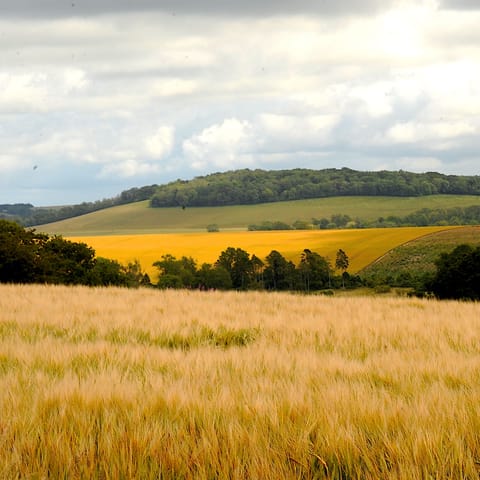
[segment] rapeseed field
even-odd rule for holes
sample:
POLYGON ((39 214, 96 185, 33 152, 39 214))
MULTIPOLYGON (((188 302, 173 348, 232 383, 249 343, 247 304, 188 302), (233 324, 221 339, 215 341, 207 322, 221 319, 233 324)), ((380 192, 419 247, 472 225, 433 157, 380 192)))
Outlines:
POLYGON ((337 250, 341 248, 346 252, 350 260, 350 272, 355 273, 396 246, 422 236, 442 230, 447 227, 407 227, 401 228, 334 230, 308 230, 259 232, 237 231, 219 232, 148 234, 134 235, 82 236, 68 238, 74 241, 83 242, 94 248, 98 256, 114 259, 124 264, 137 259, 146 272, 154 279, 157 273, 152 264, 166 254, 171 254, 178 258, 183 256, 192 257, 200 263, 214 263, 222 251, 229 247, 241 248, 263 260, 272 250, 277 250, 288 259, 298 264, 302 250, 308 248, 331 260, 334 265, 337 250))

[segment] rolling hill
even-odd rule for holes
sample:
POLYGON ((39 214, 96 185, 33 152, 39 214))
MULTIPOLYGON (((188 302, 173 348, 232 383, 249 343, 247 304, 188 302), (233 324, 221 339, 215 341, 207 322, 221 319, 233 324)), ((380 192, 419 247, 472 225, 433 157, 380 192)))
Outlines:
POLYGON ((360 218, 367 221, 372 221, 380 217, 387 217, 391 215, 404 216, 424 208, 434 209, 439 208, 466 207, 473 205, 480 206, 480 196, 472 195, 431 195, 418 197, 333 197, 259 204, 218 207, 186 207, 150 208, 148 200, 117 206, 57 222, 34 227, 39 231, 51 234, 60 234, 66 236, 130 234, 180 232, 194 232, 205 231, 208 224, 217 224, 220 230, 246 230, 249 224, 260 223, 267 220, 285 222, 290 224, 298 220, 311 221, 312 218, 329 217, 335 214, 346 214, 353 218, 360 218))
POLYGON ((480 226, 467 226, 436 232, 416 238, 397 246, 384 254, 360 271, 362 277, 372 284, 391 284, 400 286, 410 283, 415 279, 435 272, 435 260, 443 253, 451 252, 457 245, 464 243, 475 245, 480 245, 480 226))

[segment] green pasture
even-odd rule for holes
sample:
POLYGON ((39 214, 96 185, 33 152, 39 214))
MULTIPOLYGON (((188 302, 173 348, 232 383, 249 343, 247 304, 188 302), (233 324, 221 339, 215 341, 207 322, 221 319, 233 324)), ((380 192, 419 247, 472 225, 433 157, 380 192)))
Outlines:
POLYGON ((297 220, 309 221, 313 218, 329 218, 335 214, 346 214, 353 218, 359 218, 365 221, 375 220, 380 217, 387 217, 393 215, 401 217, 424 208, 434 209, 439 208, 465 207, 473 205, 480 205, 480 196, 458 195, 433 195, 418 197, 335 197, 251 205, 228 206, 222 207, 150 208, 147 201, 138 202, 102 210, 85 215, 46 225, 36 226, 37 230, 52 234, 61 234, 67 236, 91 235, 131 234, 173 232, 206 230, 207 225, 216 223, 221 230, 246 230, 249 224, 258 224, 264 221, 280 221, 291 224, 297 220))

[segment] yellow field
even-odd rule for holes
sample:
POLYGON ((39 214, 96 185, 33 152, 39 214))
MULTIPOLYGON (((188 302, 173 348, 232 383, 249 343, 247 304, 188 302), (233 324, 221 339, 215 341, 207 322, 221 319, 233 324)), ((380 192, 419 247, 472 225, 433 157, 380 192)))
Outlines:
POLYGON ((480 474, 480 304, 400 298, 343 298, 255 292, 212 292, 106 288, 0 285, 0 475, 3 480, 61 478, 198 480, 293 479, 478 479, 480 474))
POLYGON ((320 230, 261 232, 246 232, 186 233, 69 237, 70 240, 86 243, 94 248, 98 256, 115 259, 123 263, 138 259, 143 268, 152 278, 156 278, 156 269, 152 266, 153 262, 160 260, 161 256, 168 253, 177 257, 190 256, 197 260, 200 264, 204 262, 212 263, 216 261, 221 252, 228 247, 242 248, 251 254, 256 254, 261 260, 273 250, 277 250, 288 259, 297 264, 304 249, 308 248, 328 258, 334 263, 337 250, 341 247, 350 258, 350 272, 355 273, 391 249, 415 238, 445 229, 447 227, 408 227, 404 228, 349 230, 320 230))

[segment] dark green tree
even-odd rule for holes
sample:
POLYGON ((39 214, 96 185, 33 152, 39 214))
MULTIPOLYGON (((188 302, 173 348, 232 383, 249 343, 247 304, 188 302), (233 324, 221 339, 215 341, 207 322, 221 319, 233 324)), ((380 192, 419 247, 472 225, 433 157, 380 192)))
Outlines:
POLYGON ((229 273, 226 269, 221 266, 204 263, 197 272, 198 286, 200 289, 205 290, 215 289, 222 290, 227 290, 232 288, 232 283, 231 278, 229 273))
POLYGON ((475 248, 470 245, 464 244, 457 246, 451 253, 443 253, 436 262, 437 271, 433 279, 427 287, 432 291, 435 296, 441 299, 465 299, 480 300, 480 247, 475 248))
POLYGON ((240 248, 229 247, 224 251, 222 251, 215 265, 223 267, 229 274, 231 279, 233 288, 242 290, 247 289, 251 286, 255 279, 255 271, 253 263, 248 252, 240 248))
POLYGON ((197 286, 197 269, 195 260, 193 258, 183 256, 180 260, 170 254, 166 254, 161 257, 161 260, 154 262, 153 266, 158 267, 160 275, 157 285, 162 288, 192 288, 197 286))
POLYGON ((342 273, 342 287, 345 288, 345 279, 346 275, 349 265, 349 259, 346 253, 341 249, 339 249, 336 254, 335 267, 336 269, 341 271, 342 273))
POLYGON ((312 290, 317 290, 329 287, 331 274, 331 268, 327 259, 314 252, 309 249, 305 249, 302 253, 300 262, 298 266, 298 271, 299 271, 302 283, 302 289, 308 292, 312 290))
POLYGON ((264 272, 264 284, 266 289, 271 290, 293 290, 295 286, 295 266, 292 262, 285 259, 278 251, 272 250, 266 258, 266 266, 264 272))

